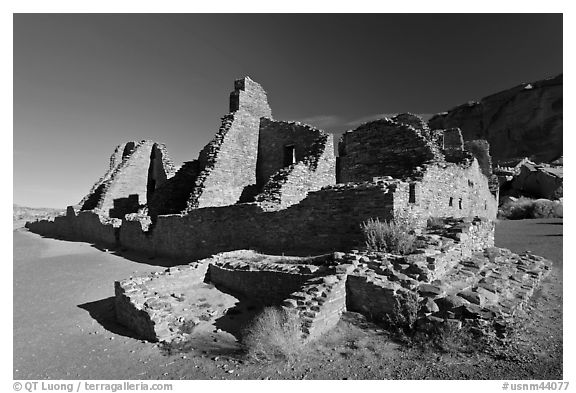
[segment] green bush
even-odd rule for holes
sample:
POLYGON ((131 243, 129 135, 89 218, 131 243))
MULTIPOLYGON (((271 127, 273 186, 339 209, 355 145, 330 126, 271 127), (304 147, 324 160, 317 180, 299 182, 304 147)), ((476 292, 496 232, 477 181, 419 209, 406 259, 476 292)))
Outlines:
POLYGON ((376 251, 394 253, 404 255, 409 254, 414 251, 416 237, 413 233, 414 229, 414 224, 406 219, 398 219, 391 221, 380 222, 379 218, 373 219, 372 218, 362 223, 361 227, 365 238, 366 246, 369 251, 376 251))
POLYGON ((301 351, 303 347, 304 343, 302 336, 301 322, 297 315, 287 312, 281 308, 269 307, 264 309, 244 331, 242 342, 249 358, 258 361, 273 360, 280 359, 290 361, 294 360, 301 351))
POLYGON ((544 199, 539 199, 535 200, 530 198, 521 197, 514 201, 511 200, 502 205, 499 210, 499 217, 513 220, 518 219, 547 218, 554 218, 563 217, 563 207, 561 202, 544 199))

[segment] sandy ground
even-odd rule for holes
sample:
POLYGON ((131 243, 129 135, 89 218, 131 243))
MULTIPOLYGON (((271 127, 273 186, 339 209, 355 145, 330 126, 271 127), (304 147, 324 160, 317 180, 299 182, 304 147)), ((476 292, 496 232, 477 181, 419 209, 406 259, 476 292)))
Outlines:
POLYGON ((483 355, 465 357, 422 355, 393 343, 378 327, 363 327, 343 321, 330 336, 313 345, 308 353, 296 363, 251 364, 242 359, 237 350, 215 336, 206 337, 210 345, 180 353, 166 354, 158 345, 141 341, 114 322, 112 297, 114 293, 113 282, 131 275, 163 270, 164 261, 151 260, 141 263, 99 250, 88 244, 46 239, 22 229, 14 231, 14 379, 265 379, 272 378, 307 379, 405 379, 410 378, 487 379, 549 379, 562 378, 562 219, 546 220, 501 221, 496 228, 497 245, 518 252, 528 249, 554 260, 554 270, 527 311, 522 343, 516 345, 521 357, 496 361, 483 355))

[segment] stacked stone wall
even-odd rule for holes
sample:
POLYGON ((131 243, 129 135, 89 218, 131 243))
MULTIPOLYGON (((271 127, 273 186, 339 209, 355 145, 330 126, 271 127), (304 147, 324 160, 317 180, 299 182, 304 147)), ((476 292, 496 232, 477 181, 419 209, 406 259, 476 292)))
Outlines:
POLYGON ((175 169, 172 161, 168 158, 165 146, 155 143, 151 149, 150 164, 148 169, 147 192, 147 201, 149 202, 158 188, 164 184, 169 178, 173 177, 175 173, 175 169))
POLYGON ((148 202, 148 212, 150 216, 154 218, 159 215, 178 214, 186 210, 188 201, 193 190, 195 182, 199 172, 198 160, 185 162, 172 177, 165 182, 156 189, 152 197, 148 202))
POLYGON ((164 145, 145 140, 138 142, 128 142, 117 147, 110 160, 110 168, 103 177, 96 182, 87 196, 80 202, 81 210, 96 210, 102 214, 108 215, 110 210, 114 208, 114 200, 125 198, 133 194, 137 195, 141 204, 147 204, 147 197, 155 190, 149 190, 150 179, 154 179, 160 185, 173 175, 174 166, 166 153, 164 145), (158 159, 154 160, 151 156, 154 150, 158 159))
POLYGON ((220 289, 229 291, 267 306, 274 305, 279 305, 292 293, 300 289, 307 280, 314 276, 312 272, 318 268, 315 266, 307 266, 308 274, 301 274, 302 266, 286 265, 274 266, 273 264, 269 264, 258 267, 251 267, 249 263, 235 262, 237 263, 215 264, 210 264, 208 273, 210 282, 220 289))
POLYGON ((308 126, 291 122, 276 122, 265 119, 261 120, 257 173, 257 179, 263 190, 255 199, 265 205, 268 210, 279 210, 299 202, 310 192, 335 183, 335 162, 333 142, 333 136, 308 126), (294 148, 296 162, 283 168, 285 149, 288 145, 294 148))
POLYGON ((256 184, 256 167, 260 121, 260 117, 271 117, 271 113, 264 90, 255 82, 246 77, 235 82, 235 90, 231 95, 230 107, 233 112, 223 117, 221 127, 212 141, 201 151, 198 159, 199 165, 199 173, 194 183, 194 187, 187 205, 187 210, 207 207, 232 205, 238 202, 246 187, 256 184))
POLYGON ((160 278, 170 283, 170 278, 174 277, 178 279, 185 275, 186 282, 191 287, 204 282, 208 268, 208 261, 200 261, 191 264, 170 268, 160 275, 156 272, 147 275, 115 282, 115 308, 116 318, 119 323, 130 328, 142 338, 152 341, 170 341, 180 335, 182 331, 181 327, 186 321, 178 315, 173 315, 171 304, 172 299, 178 300, 174 298, 175 293, 169 294, 164 293, 160 294, 150 289, 150 284, 155 280, 160 278))
POLYGON ((386 316, 393 312, 395 303, 399 292, 406 291, 396 282, 389 282, 386 277, 374 275, 369 276, 359 275, 353 273, 347 276, 346 285, 347 296, 346 299, 346 307, 348 311, 359 312, 367 316, 372 320, 377 321, 385 320, 386 316))
MULTIPOLYGON (((176 257, 204 258, 220 252, 241 249, 253 249, 272 254, 305 255, 350 249, 364 244, 360 224, 370 218, 388 220, 399 214, 409 214, 416 218, 423 227, 428 216, 459 217, 479 216, 494 220, 496 210, 496 201, 487 188, 485 177, 481 174, 475 160, 466 168, 446 162, 445 167, 428 166, 422 179, 411 183, 398 181, 330 186, 310 193, 299 203, 278 211, 267 211, 255 203, 192 210, 185 215, 175 215, 159 216, 153 226, 147 231, 143 231, 144 226, 137 220, 124 220, 119 232, 119 239, 122 246, 149 254, 176 257)), ((49 229, 36 226, 32 230, 41 233, 50 233, 49 229)), ((88 230, 83 241, 93 241, 88 230)))
POLYGON ((117 234, 122 220, 112 218, 110 219, 91 211, 81 211, 76 214, 73 210, 68 209, 67 215, 55 217, 54 220, 44 220, 26 223, 26 227, 31 231, 45 236, 63 239, 73 241, 81 241, 106 245, 113 246, 117 244, 117 234))
POLYGON ((260 123, 257 172, 258 185, 263 186, 268 180, 274 174, 285 167, 284 155, 286 146, 292 146, 294 149, 295 161, 299 162, 309 158, 312 154, 317 159, 325 151, 324 146, 332 138, 325 138, 329 135, 322 131, 313 127, 298 122, 274 121, 266 118, 262 118, 260 123), (319 142, 322 146, 313 146, 319 142))
POLYGON ((393 203, 389 185, 367 184, 363 185, 336 186, 313 192, 300 203, 279 211, 267 212, 256 204, 244 204, 225 207, 196 209, 191 211, 186 215, 159 216, 152 230, 143 233, 142 226, 136 221, 124 221, 120 231, 120 242, 125 247, 152 254, 180 257, 203 258, 220 252, 241 249, 253 249, 266 253, 296 255, 309 255, 356 247, 362 243, 361 223, 371 217, 387 220, 391 218, 393 203))
POLYGON ((436 145, 426 138, 422 132, 406 124, 399 123, 385 118, 362 125, 356 129, 343 134, 339 146, 340 163, 339 168, 340 172, 338 177, 340 182, 352 182, 371 181, 374 177, 389 176, 396 178, 404 178, 411 175, 421 166, 429 162, 442 160, 443 158, 436 145))
POLYGON ((285 310, 290 313, 295 313, 302 323, 302 330, 306 338, 313 339, 318 337, 335 326, 338 322, 343 312, 346 311, 346 278, 345 274, 339 274, 315 278, 308 281, 304 287, 293 293, 283 302, 285 310))
POLYGON ((490 191, 486 177, 481 173, 477 160, 473 159, 466 164, 440 163, 427 166, 420 179, 399 184, 398 188, 394 194, 394 211, 401 213, 405 212, 424 221, 429 217, 484 217, 494 221, 497 211, 497 201, 490 191))

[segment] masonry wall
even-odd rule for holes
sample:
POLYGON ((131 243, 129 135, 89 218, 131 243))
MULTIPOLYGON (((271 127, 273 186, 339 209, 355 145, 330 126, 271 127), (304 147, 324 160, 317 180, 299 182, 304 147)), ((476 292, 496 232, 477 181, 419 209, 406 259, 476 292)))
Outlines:
POLYGON ((117 232, 121 222, 119 219, 109 219, 91 211, 81 211, 76 215, 73 209, 68 208, 67 215, 56 217, 52 220, 44 220, 26 223, 26 227, 31 231, 45 236, 74 241, 82 241, 112 246, 117 245, 117 232))
POLYGON ((371 217, 377 217, 382 220, 391 219, 393 205, 391 189, 397 186, 384 184, 366 185, 336 186, 311 193, 301 203, 279 211, 266 212, 256 204, 246 204, 224 207, 199 209, 191 211, 186 215, 159 216, 153 228, 148 232, 143 232, 139 222, 124 220, 120 233, 120 241, 123 246, 151 254, 180 257, 203 258, 220 252, 241 249, 252 249, 271 254, 310 255, 355 247, 362 245, 361 223, 371 217))
POLYGON ((101 200, 102 195, 107 182, 108 182, 118 166, 122 163, 123 157, 127 154, 131 153, 134 147, 134 142, 129 142, 118 145, 115 149, 109 160, 110 161, 109 168, 103 176, 94 183, 88 194, 84 196, 78 204, 82 210, 91 210, 97 207, 101 200))
POLYGON ((278 122, 263 118, 261 122, 257 168, 257 181, 263 192, 256 196, 256 201, 263 202, 268 210, 275 210, 282 209, 299 202, 310 192, 335 183, 335 161, 333 141, 333 136, 309 126, 292 122, 278 122), (293 146, 296 162, 284 167, 285 146, 293 146))
POLYGON ((236 203, 242 195, 245 188, 256 184, 256 166, 260 120, 261 117, 271 117, 271 111, 267 101, 266 94, 260 85, 246 77, 235 82, 235 91, 231 93, 230 105, 231 113, 223 117, 221 127, 214 138, 200 153, 198 160, 200 171, 195 181, 194 187, 187 205, 187 210, 206 207, 231 205, 236 203))
POLYGON ((294 313, 300 319, 304 336, 310 339, 316 338, 332 328, 338 323, 343 312, 346 311, 346 278, 345 274, 338 274, 310 279, 304 287, 293 293, 283 301, 283 306, 286 311, 290 313, 294 313))
POLYGON ((340 161, 339 166, 339 182, 350 182, 371 181, 373 177, 390 176, 397 178, 403 178, 409 176, 419 167, 430 161, 443 159, 438 147, 428 140, 422 132, 406 124, 399 123, 386 118, 364 124, 354 130, 343 134, 339 146, 340 161))
POLYGON ((210 282, 220 289, 229 291, 262 303, 264 305, 278 305, 293 292, 301 288, 304 283, 314 275, 310 274, 303 274, 279 271, 257 270, 243 270, 214 264, 210 264, 208 273, 210 282))
POLYGON ((148 284, 157 278, 173 275, 186 275, 186 281, 191 285, 203 282, 208 269, 208 261, 199 261, 190 264, 171 268, 158 275, 154 273, 147 276, 139 276, 114 283, 115 291, 115 311, 117 322, 133 330, 142 338, 152 341, 164 341, 169 342, 179 335, 182 325, 186 321, 174 314, 169 302, 164 298, 160 297, 157 293, 149 290, 148 284))
POLYGON ((148 202, 148 214, 155 219, 158 215, 177 214, 187 209, 187 204, 194 187, 194 183, 198 175, 199 171, 198 161, 194 160, 185 163, 179 168, 175 175, 157 187, 152 197, 148 202))
POLYGON ((110 168, 103 177, 96 182, 89 193, 81 202, 81 210, 91 210, 95 209, 100 213, 106 215, 114 208, 114 200, 127 198, 131 195, 137 195, 139 202, 143 205, 147 203, 147 198, 155 189, 149 189, 151 182, 148 180, 154 180, 154 184, 161 184, 174 174, 174 168, 172 162, 166 154, 165 146, 151 141, 142 141, 138 142, 128 142, 117 147, 110 160, 110 168))
POLYGON ((427 166, 420 180, 407 183, 400 184, 394 195, 394 207, 397 212, 406 211, 425 220, 428 217, 485 217, 491 220, 495 220, 497 212, 497 200, 490 192, 487 179, 482 173, 476 159, 472 159, 470 162, 458 164, 450 163, 441 163, 427 166), (409 198, 412 193, 413 199, 409 198))
POLYGON ((385 320, 386 316, 392 313, 398 296, 398 292, 402 292, 403 288, 396 282, 390 282, 385 277, 377 276, 369 277, 361 275, 350 274, 347 278, 346 285, 346 307, 348 311, 359 312, 370 317, 371 320, 378 321, 385 320))
MULTIPOLYGON (((414 202, 411 202, 411 183, 398 181, 375 183, 337 185, 309 193, 300 203, 278 211, 267 211, 256 203, 191 210, 187 215, 174 215, 160 216, 147 232, 139 221, 123 220, 119 235, 120 244, 124 247, 154 255, 160 255, 178 258, 203 258, 220 252, 241 249, 253 249, 266 253, 296 255, 311 255, 362 246, 363 240, 360 225, 369 218, 390 219, 399 212, 406 212, 424 220, 429 216, 444 216, 453 217, 478 216, 494 220, 496 212, 496 201, 487 188, 486 180, 480 172, 477 162, 473 160, 468 169, 455 164, 444 163, 442 167, 431 166, 425 171, 421 182, 414 182, 414 202), (451 196, 452 206, 448 205, 451 196)), ((36 226, 33 231, 43 234, 52 232, 50 228, 36 226)), ((94 241, 91 232, 86 232, 83 241, 94 241)))
POLYGON ((260 124, 258 150, 257 177, 258 181, 257 185, 263 186, 273 174, 284 168, 284 159, 285 147, 289 145, 294 147, 295 156, 296 162, 300 162, 312 154, 316 153, 321 153, 324 149, 312 151, 312 148, 320 137, 328 135, 322 131, 310 126, 296 122, 278 121, 274 121, 266 118, 262 118, 260 124))
POLYGON ((171 177, 174 176, 175 169, 170 159, 168 159, 166 149, 161 147, 158 143, 154 143, 151 149, 150 164, 148 169, 147 192, 147 201, 150 201, 155 191, 171 177))

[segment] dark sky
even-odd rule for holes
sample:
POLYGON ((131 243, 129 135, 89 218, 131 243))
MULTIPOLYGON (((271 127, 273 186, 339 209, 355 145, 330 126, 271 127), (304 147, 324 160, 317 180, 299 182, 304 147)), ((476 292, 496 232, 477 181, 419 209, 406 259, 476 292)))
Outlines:
POLYGON ((562 14, 556 14, 221 14, 14 14, 14 203, 31 206, 64 207, 78 202, 107 168, 109 157, 116 145, 129 140, 151 139, 165 143, 176 164, 193 159, 219 128, 220 118, 228 111, 228 96, 235 78, 247 75, 265 87, 275 119, 307 122, 336 134, 379 115, 408 111, 421 114, 435 113, 522 83, 554 76, 562 72, 562 14))

